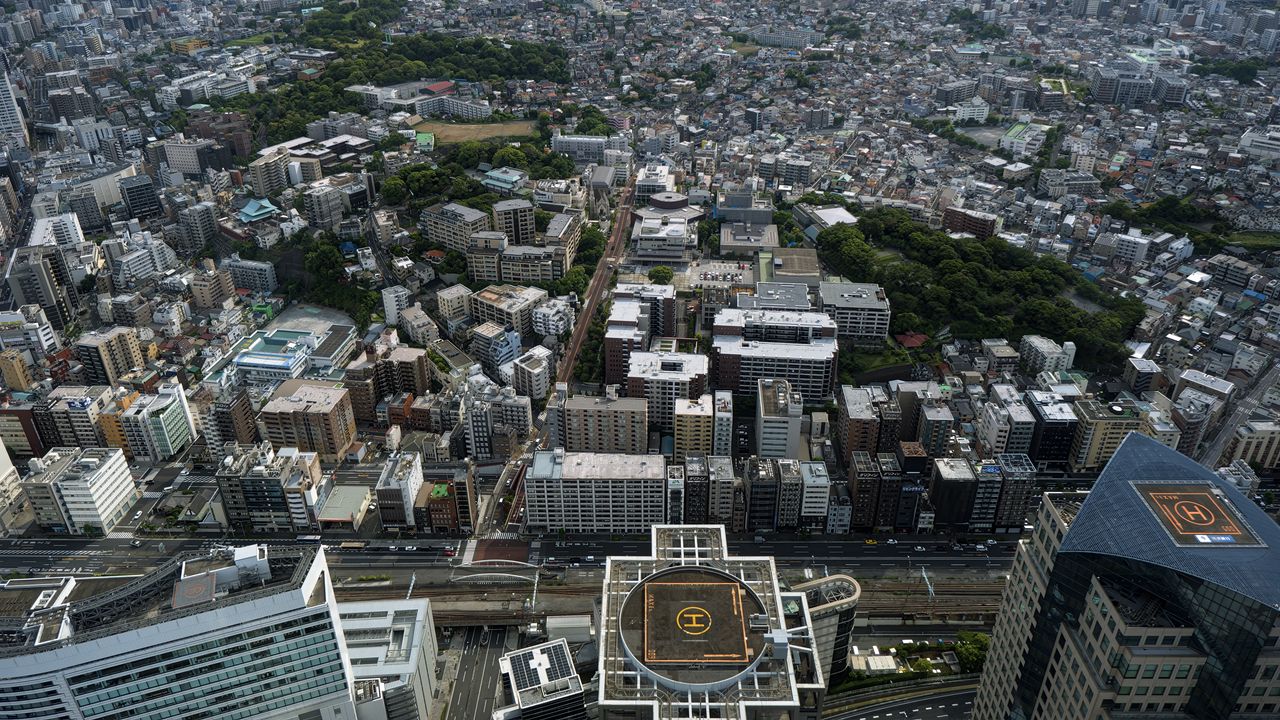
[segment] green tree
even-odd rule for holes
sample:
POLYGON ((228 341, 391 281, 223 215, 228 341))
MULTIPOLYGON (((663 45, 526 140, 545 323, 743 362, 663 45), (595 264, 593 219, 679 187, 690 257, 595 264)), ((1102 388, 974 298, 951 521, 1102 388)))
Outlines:
POLYGON ((674 277, 674 272, 670 267, 659 265, 651 269, 648 274, 649 280, 655 284, 664 285, 670 284, 674 277))
POLYGON ((409 196, 409 190, 404 181, 399 177, 391 177, 382 183, 382 196, 384 201, 390 205, 399 205, 404 203, 409 196))
POLYGON ((496 151, 492 157, 491 164, 496 167, 513 167, 526 170, 529 164, 527 156, 518 148, 510 146, 506 146, 496 151))
POLYGON ((986 634, 960 630, 957 634, 957 641, 955 645, 955 650, 962 673, 977 673, 982 671, 990 644, 990 636, 986 634))

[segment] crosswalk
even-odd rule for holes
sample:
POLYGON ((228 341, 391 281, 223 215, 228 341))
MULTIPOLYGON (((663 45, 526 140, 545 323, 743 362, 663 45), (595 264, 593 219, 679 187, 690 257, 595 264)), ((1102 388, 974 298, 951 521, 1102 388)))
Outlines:
POLYGON ((106 537, 109 539, 125 540, 134 538, 132 531, 120 531, 118 530, 107 533, 106 537))
POLYGON ((108 550, 85 550, 81 549, 71 550, 51 551, 46 549, 0 548, 0 557, 14 556, 19 557, 30 557, 34 556, 45 557, 93 557, 115 555, 118 551, 108 550))

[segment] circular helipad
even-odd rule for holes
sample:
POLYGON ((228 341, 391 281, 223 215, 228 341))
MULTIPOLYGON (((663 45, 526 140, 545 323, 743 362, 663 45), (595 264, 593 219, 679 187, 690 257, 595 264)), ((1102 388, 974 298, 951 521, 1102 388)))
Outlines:
POLYGON ((752 618, 763 619, 765 606, 756 593, 738 579, 724 572, 704 567, 673 567, 656 573, 644 579, 631 590, 623 602, 620 614, 621 637, 629 656, 655 677, 681 687, 712 687, 731 682, 757 661, 764 646, 766 627, 758 621, 753 628, 752 618))

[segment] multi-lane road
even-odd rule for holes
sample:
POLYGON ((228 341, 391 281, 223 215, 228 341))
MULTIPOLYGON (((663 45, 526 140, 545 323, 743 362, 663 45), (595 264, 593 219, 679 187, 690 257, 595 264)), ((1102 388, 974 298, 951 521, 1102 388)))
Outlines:
POLYGON ((471 627, 453 636, 453 647, 461 652, 448 707, 448 717, 466 720, 489 720, 496 706, 499 671, 498 660, 506 651, 506 628, 487 628, 471 627))
POLYGON ((923 698, 895 701, 846 712, 840 712, 827 716, 827 720, 963 720, 968 717, 972 709, 972 702, 976 693, 973 689, 954 692, 943 692, 923 698))
POLYGON ((1280 365, 1275 365, 1263 376, 1256 381, 1248 393, 1237 401, 1234 411, 1225 422, 1218 424, 1215 438, 1205 446, 1200 459, 1201 464, 1210 468, 1216 468, 1228 443, 1235 434, 1236 429, 1247 419, 1258 406, 1262 398, 1268 390, 1280 384, 1280 365))

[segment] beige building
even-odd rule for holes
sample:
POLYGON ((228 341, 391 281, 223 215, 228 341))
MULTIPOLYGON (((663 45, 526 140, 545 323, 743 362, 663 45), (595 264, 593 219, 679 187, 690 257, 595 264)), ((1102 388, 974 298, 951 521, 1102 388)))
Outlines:
POLYGON ((505 234, 511 244, 516 245, 533 244, 535 237, 535 223, 534 206, 526 199, 509 199, 497 202, 493 206, 493 225, 496 230, 505 234))
POLYGON ((1250 419, 1238 427, 1227 448, 1222 464, 1227 464, 1240 458, 1264 472, 1274 471, 1280 467, 1280 423, 1272 419, 1250 419))
POLYGON ((107 330, 90 332, 80 336, 74 347, 75 358, 83 365, 82 379, 87 383, 114 386, 118 378, 136 368, 141 368, 144 364, 141 346, 135 328, 117 326, 107 330))
POLYGON ((295 447, 301 451, 318 453, 325 462, 340 461, 355 439, 355 418, 349 390, 333 384, 302 380, 290 380, 281 384, 272 398, 262 409, 258 420, 261 434, 276 449, 295 447))
POLYGON ((1106 464, 1129 432, 1140 432, 1143 424, 1142 413, 1131 400, 1118 400, 1108 403, 1103 403, 1096 400, 1078 400, 1074 405, 1078 423, 1071 447, 1069 464, 1073 472, 1098 472, 1106 464))
POLYGON ((683 463, 690 454, 708 455, 712 452, 714 429, 714 404, 712 395, 705 393, 696 399, 677 398, 675 402, 674 414, 673 463, 683 463))
POLYGON ((616 386, 609 386, 604 397, 576 396, 565 399, 562 414, 564 426, 560 436, 563 440, 565 449, 571 452, 591 452, 641 454, 648 452, 648 402, 643 398, 618 397, 616 386))
POLYGON ((6 349, 0 353, 0 375, 3 379, 5 387, 13 391, 28 391, 34 383, 34 379, 31 374, 30 368, 23 353, 15 349, 6 349))
POLYGON ((236 289, 229 270, 215 267, 212 260, 205 259, 202 267, 197 270, 192 278, 191 287, 195 306, 199 309, 205 310, 221 308, 226 300, 233 298, 236 294, 236 289))
POLYGON ((466 304, 469 314, 477 325, 489 321, 501 326, 510 325, 523 337, 532 336, 532 310, 549 297, 547 292, 541 288, 510 285, 492 285, 466 297, 466 304))

